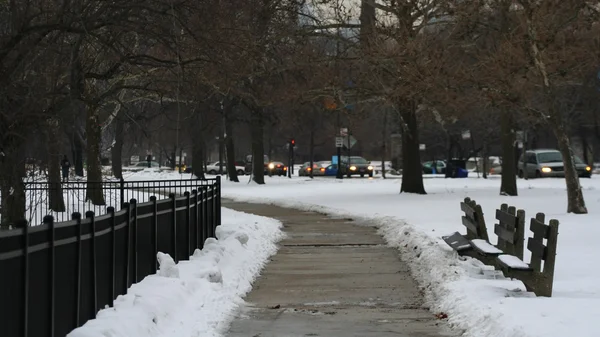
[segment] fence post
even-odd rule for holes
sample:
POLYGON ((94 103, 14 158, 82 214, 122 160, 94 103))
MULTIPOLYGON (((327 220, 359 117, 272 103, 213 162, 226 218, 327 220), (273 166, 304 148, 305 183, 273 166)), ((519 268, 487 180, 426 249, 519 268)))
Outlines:
POLYGON ((186 215, 187 237, 187 245, 188 259, 190 255, 191 257, 190 251, 191 241, 192 231, 192 227, 190 223, 191 218, 190 209, 190 193, 187 191, 185 191, 184 194, 186 202, 186 215))
POLYGON ((126 212, 125 217, 125 230, 126 238, 127 252, 125 260, 126 260, 125 267, 126 265, 125 276, 124 280, 125 282, 124 289, 128 289, 130 284, 129 282, 130 278, 130 253, 131 245, 130 224, 131 220, 130 213, 131 208, 129 203, 123 203, 123 208, 126 212))
POLYGON ((151 227, 152 236, 151 241, 152 239, 153 245, 154 257, 153 272, 156 273, 158 268, 157 263, 158 244, 157 225, 157 200, 156 196, 152 196, 150 197, 150 201, 152 204, 152 229, 151 227))
POLYGON ((115 251, 116 247, 115 219, 115 210, 112 206, 107 208, 107 211, 110 216, 109 220, 111 231, 111 285, 110 283, 111 289, 110 288, 111 297, 111 306, 114 306, 115 290, 116 264, 116 255, 115 251))
POLYGON ((216 200, 215 198, 216 207, 215 220, 213 228, 213 236, 216 237, 216 227, 220 225, 221 225, 221 176, 217 176, 216 184, 215 188, 216 190, 216 200))
POLYGON ((198 192, 195 188, 192 192, 194 203, 194 220, 193 225, 195 229, 194 245, 194 249, 198 248, 199 236, 198 229, 199 231, 198 222, 198 192))
POLYGON ((92 273, 93 295, 93 302, 92 300, 94 318, 98 309, 97 294, 97 269, 96 260, 95 237, 96 233, 95 222, 95 215, 93 211, 87 211, 85 214, 86 218, 90 219, 91 228, 90 231, 91 237, 92 263, 92 273))
POLYGON ((55 236, 54 217, 51 215, 47 215, 43 217, 43 224, 48 225, 50 237, 49 240, 50 247, 49 248, 49 259, 50 264, 49 271, 50 273, 48 282, 49 286, 50 295, 50 299, 49 303, 50 307, 50 312, 49 313, 50 317, 49 336, 54 337, 55 324, 54 320, 55 314, 54 309, 55 311, 55 236))
POLYGON ((79 326, 80 312, 80 306, 81 284, 81 238, 82 234, 81 217, 81 213, 77 212, 71 214, 71 219, 76 221, 77 225, 76 224, 77 230, 77 254, 76 277, 76 291, 75 316, 75 320, 76 326, 79 326))
POLYGON ((120 202, 122 209, 123 207, 124 209, 126 201, 125 203, 124 183, 124 179, 122 178, 120 178, 120 185, 119 183, 120 189, 120 202))
POLYGON ((138 249, 138 242, 137 233, 138 229, 137 227, 138 223, 137 210, 137 199, 130 199, 131 210, 131 214, 133 217, 132 223, 133 239, 133 250, 132 254, 133 260, 134 283, 138 283, 138 255, 137 257, 138 249))
POLYGON ((172 224, 173 246, 173 258, 175 263, 178 263, 177 244, 177 213, 176 196, 174 193, 170 193, 168 197, 172 200, 171 204, 172 218, 172 224))
POLYGON ((29 227, 26 223, 23 228, 23 272, 24 280, 23 303, 24 301, 23 310, 23 332, 24 332, 23 336, 26 337, 28 336, 28 313, 29 289, 29 252, 29 227))

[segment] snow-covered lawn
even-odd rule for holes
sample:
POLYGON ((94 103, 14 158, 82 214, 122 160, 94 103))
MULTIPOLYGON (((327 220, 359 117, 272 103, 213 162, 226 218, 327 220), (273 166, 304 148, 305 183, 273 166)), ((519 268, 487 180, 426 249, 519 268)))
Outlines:
POLYGON ((324 211, 336 215, 367 219, 376 224, 390 245, 399 248, 411 266, 414 275, 426 291, 428 301, 434 311, 447 313, 450 321, 457 329, 466 330, 466 336, 513 337, 523 336, 532 337, 599 336, 597 318, 600 314, 600 240, 600 178, 582 179, 589 215, 566 215, 566 193, 564 179, 518 180, 519 197, 499 196, 500 178, 494 177, 487 180, 474 178, 462 179, 425 179, 426 195, 399 194, 401 180, 357 179, 338 181, 334 179, 282 178, 269 178, 266 185, 224 183, 222 196, 242 201, 265 203, 324 211), (457 231, 464 232, 459 204, 467 195, 482 205, 492 244, 496 239, 493 229, 495 211, 503 202, 526 211, 527 221, 538 212, 545 212, 547 220, 557 218, 560 222, 553 298, 535 297, 526 291, 521 281, 490 277, 492 270, 473 258, 461 259, 441 240, 441 236, 457 231))
POLYGON ((204 337, 221 336, 223 330, 227 329, 236 308, 243 301, 242 297, 251 290, 252 283, 259 274, 269 257, 277 251, 276 242, 282 238, 281 223, 275 220, 223 209, 222 214, 222 225, 216 229, 218 240, 208 239, 203 250, 197 250, 189 261, 182 261, 176 265, 170 257, 159 253, 160 271, 155 275, 148 276, 130 288, 127 294, 116 299, 114 307, 101 310, 96 319, 88 321, 85 325, 71 332, 68 337, 204 337))

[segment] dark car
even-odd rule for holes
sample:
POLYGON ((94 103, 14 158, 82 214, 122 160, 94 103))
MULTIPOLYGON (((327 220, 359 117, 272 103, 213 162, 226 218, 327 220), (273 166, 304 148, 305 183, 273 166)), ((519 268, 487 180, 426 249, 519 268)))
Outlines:
POLYGON ((373 178, 374 167, 370 163, 370 162, 363 158, 358 156, 351 156, 349 157, 342 158, 342 163, 341 167, 342 173, 348 177, 350 177, 353 175, 360 175, 362 178, 366 175, 373 178))
POLYGON ((287 167, 281 162, 271 162, 265 165, 265 175, 273 176, 274 175, 281 176, 285 176, 287 173, 287 167))

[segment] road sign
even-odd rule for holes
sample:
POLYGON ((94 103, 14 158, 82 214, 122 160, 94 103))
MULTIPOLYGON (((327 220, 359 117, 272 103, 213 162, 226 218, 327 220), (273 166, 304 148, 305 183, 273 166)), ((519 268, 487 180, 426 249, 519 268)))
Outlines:
POLYGON ((357 141, 354 137, 350 135, 351 136, 344 137, 344 144, 347 148, 351 148, 355 145, 357 141))
POLYGON ((348 128, 340 128, 340 135, 343 136, 347 136, 348 134, 348 128))
POLYGON ((470 130, 464 130, 466 131, 462 131, 462 138, 463 140, 467 140, 471 138, 471 134, 470 130))
POLYGON ((337 149, 338 148, 340 148, 344 146, 344 138, 346 137, 335 137, 335 141, 337 149))
POLYGON ((422 151, 426 150, 426 144, 420 144, 419 147, 420 150, 422 151))

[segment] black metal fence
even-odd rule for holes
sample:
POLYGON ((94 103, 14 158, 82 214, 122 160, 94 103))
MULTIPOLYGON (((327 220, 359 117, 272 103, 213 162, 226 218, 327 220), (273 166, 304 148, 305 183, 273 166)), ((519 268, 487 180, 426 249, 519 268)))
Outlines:
POLYGON ((206 238, 215 236, 215 229, 221 222, 220 182, 218 178, 202 182, 189 192, 182 192, 180 197, 171 190, 171 195, 162 199, 152 196, 146 202, 140 203, 133 199, 117 212, 114 207, 108 207, 106 214, 97 217, 93 211, 72 214, 72 220, 64 222, 55 222, 52 216, 45 216, 43 225, 0 231, 0 318, 3 337, 46 337, 63 336, 95 316, 98 310, 112 304, 118 295, 124 294, 132 284, 157 271, 157 252, 168 253, 176 261, 188 259, 196 248, 202 248, 206 238))
POLYGON ((26 206, 25 220, 32 226, 40 225, 45 215, 52 215, 56 221, 69 221, 72 213, 77 212, 84 214, 88 211, 93 211, 96 215, 105 214, 110 206, 120 211, 122 205, 132 199, 136 199, 140 203, 149 201, 151 195, 160 194, 167 196, 172 193, 182 197, 184 192, 210 185, 214 180, 184 179, 186 180, 136 181, 107 181, 99 182, 73 181, 57 183, 41 182, 25 182, 26 206), (94 202, 88 198, 89 194, 100 195, 102 203, 94 202))

